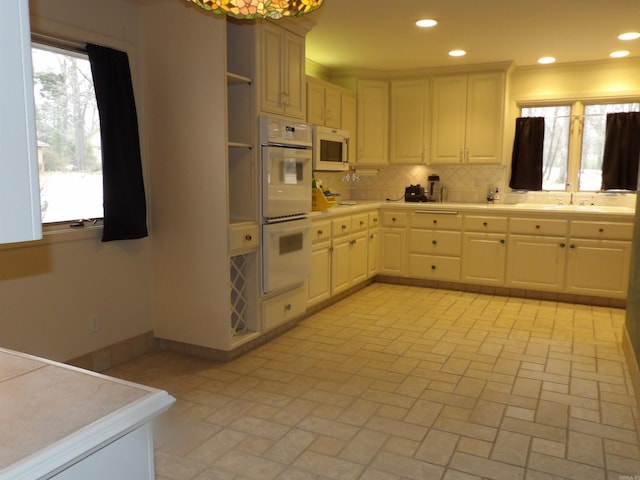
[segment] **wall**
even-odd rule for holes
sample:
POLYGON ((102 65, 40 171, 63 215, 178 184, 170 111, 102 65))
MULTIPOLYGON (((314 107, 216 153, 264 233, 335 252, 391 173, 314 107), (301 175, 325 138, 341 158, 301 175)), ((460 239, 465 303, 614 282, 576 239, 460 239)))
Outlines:
MULTIPOLYGON (((0 247, 0 346, 63 361, 142 334, 152 329, 149 310, 150 239, 102 244, 99 231, 85 231, 45 236, 45 240, 29 244, 11 244, 0 247), (90 335, 88 325, 90 315, 98 315, 102 327, 97 332, 90 335)), ((30 4, 32 30, 73 40, 96 42, 129 52, 136 94, 140 92, 137 72, 138 8, 136 3, 123 0, 86 0, 81 2, 69 0, 32 0, 30 4)))

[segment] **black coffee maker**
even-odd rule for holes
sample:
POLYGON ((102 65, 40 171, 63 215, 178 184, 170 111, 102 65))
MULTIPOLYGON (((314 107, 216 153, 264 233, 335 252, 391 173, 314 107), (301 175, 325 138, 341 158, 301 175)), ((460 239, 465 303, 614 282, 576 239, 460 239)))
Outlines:
POLYGON ((416 185, 411 185, 405 188, 405 202, 427 202, 427 197, 425 194, 425 189, 418 184, 416 185))

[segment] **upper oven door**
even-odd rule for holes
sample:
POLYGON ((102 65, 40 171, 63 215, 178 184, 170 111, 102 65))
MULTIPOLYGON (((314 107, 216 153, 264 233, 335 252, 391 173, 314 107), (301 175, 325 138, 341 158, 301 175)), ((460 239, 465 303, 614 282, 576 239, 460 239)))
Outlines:
POLYGON ((312 210, 312 151, 307 149, 267 146, 262 146, 262 212, 263 218, 268 219, 304 214, 312 210))

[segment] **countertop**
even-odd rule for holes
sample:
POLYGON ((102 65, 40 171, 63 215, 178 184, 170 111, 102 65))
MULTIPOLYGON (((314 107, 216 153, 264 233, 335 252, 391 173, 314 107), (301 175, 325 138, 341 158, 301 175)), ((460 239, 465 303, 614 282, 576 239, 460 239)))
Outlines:
POLYGON ((0 479, 35 479, 69 465, 81 456, 97 449, 148 422, 171 405, 175 400, 166 392, 36 357, 0 348, 0 459, 0 479))
POLYGON ((620 206, 572 205, 538 204, 529 203, 509 204, 467 203, 408 202, 400 201, 355 201, 355 204, 343 205, 337 204, 324 211, 313 211, 310 216, 312 219, 324 216, 330 216, 347 215, 376 208, 385 209, 396 209, 442 211, 457 211, 465 213, 497 213, 512 214, 520 212, 531 214, 541 214, 576 218, 583 217, 601 217, 633 220, 635 216, 635 208, 620 206))

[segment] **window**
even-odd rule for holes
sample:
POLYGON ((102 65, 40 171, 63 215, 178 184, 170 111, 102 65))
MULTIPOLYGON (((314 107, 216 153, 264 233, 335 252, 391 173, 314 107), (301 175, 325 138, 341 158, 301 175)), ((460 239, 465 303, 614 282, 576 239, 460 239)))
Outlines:
POLYGON ((90 65, 86 54, 33 43, 32 50, 40 183, 42 222, 47 223, 99 218, 103 218, 102 168, 99 119, 90 65))
POLYGON ((526 117, 536 116, 545 118, 545 133, 543 167, 543 190, 555 191, 562 190, 575 191, 574 185, 578 186, 577 191, 597 191, 601 189, 602 179, 602 166, 606 126, 606 117, 608 113, 640 111, 640 103, 628 103, 584 104, 579 101, 570 105, 554 105, 521 107, 521 116, 526 117))

